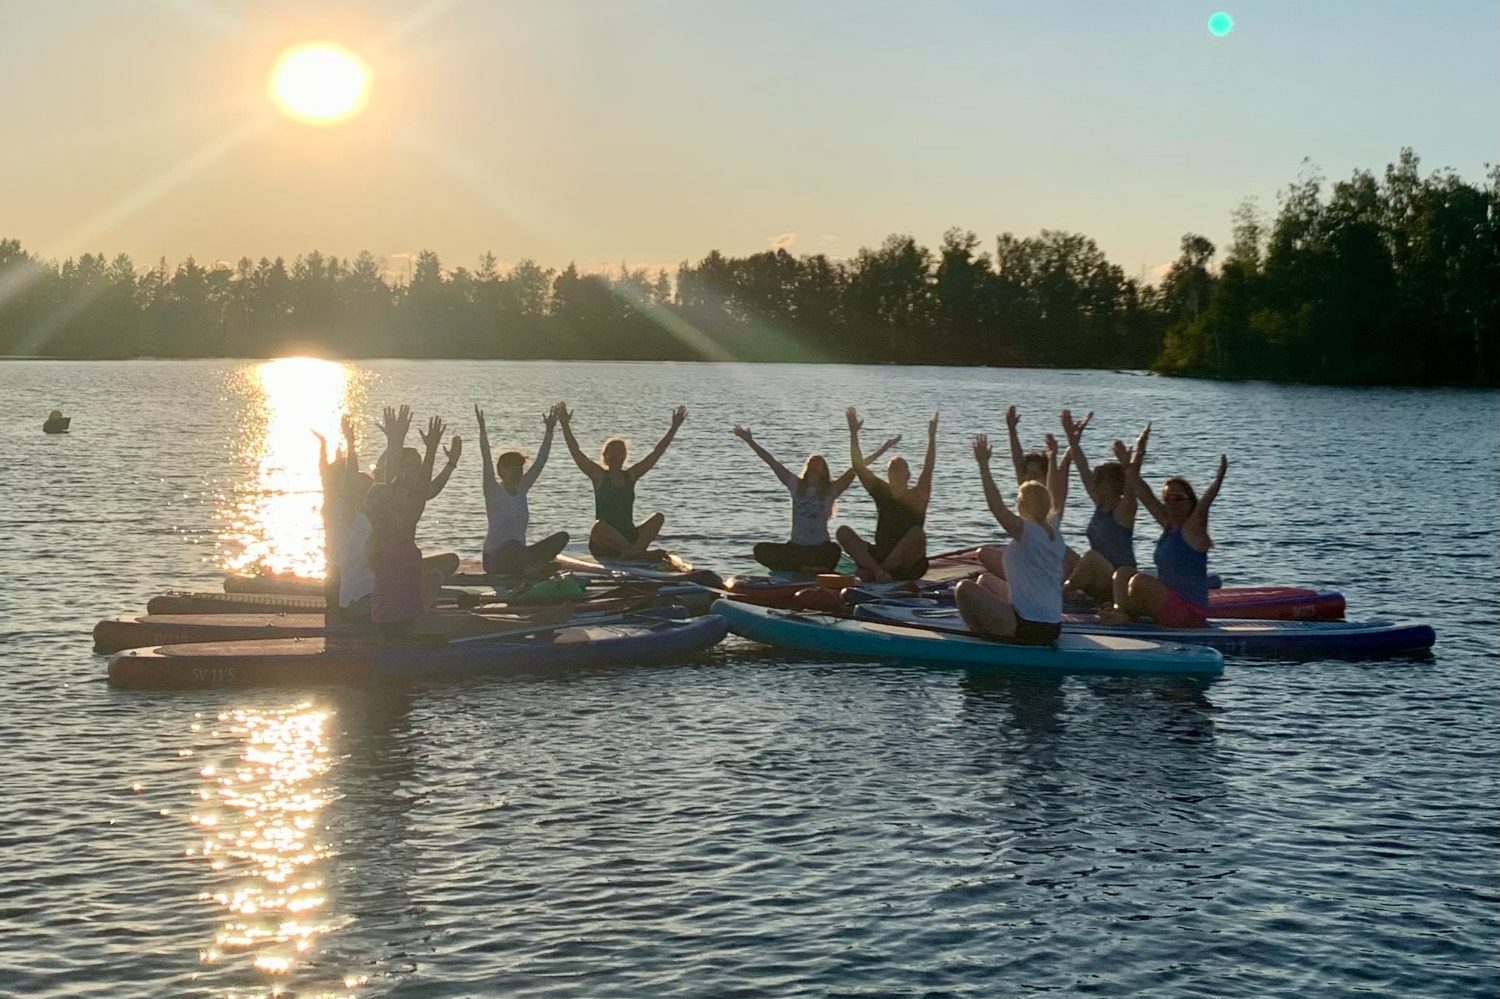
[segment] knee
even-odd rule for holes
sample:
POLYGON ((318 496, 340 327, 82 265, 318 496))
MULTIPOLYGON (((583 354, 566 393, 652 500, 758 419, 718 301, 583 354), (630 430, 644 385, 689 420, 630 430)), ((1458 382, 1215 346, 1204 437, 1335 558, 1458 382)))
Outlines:
POLYGON ((842 525, 835 531, 835 536, 840 544, 845 546, 849 545, 852 541, 858 541, 858 536, 854 530, 847 525, 842 525))
POLYGON ((1115 583, 1121 584, 1125 584, 1130 582, 1135 574, 1134 570, 1122 566, 1114 571, 1112 578, 1115 583))

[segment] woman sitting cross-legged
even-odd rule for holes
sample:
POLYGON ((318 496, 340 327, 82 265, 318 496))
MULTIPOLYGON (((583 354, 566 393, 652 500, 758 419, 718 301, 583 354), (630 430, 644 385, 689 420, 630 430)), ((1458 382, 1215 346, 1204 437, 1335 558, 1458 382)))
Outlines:
MULTIPOLYGON (((837 500, 855 479, 856 472, 853 466, 836 479, 831 479, 827 460, 820 454, 809 454, 800 474, 794 475, 754 439, 751 429, 736 425, 733 433, 745 442, 771 469, 790 494, 792 519, 790 541, 783 543, 764 542, 754 545, 754 558, 771 570, 795 572, 831 572, 836 568, 841 552, 839 545, 830 540, 828 526, 837 500)), ((901 441, 898 435, 885 443, 866 460, 873 461, 901 441)))
POLYGON ((877 582, 918 579, 927 572, 925 518, 931 496, 938 417, 936 413, 928 425, 928 445, 923 469, 915 485, 911 485, 909 465, 901 458, 892 459, 888 466, 888 480, 883 480, 870 471, 860 448, 859 435, 862 424, 855 409, 851 406, 846 412, 850 434, 851 465, 877 507, 877 519, 874 542, 868 542, 846 524, 836 531, 839 542, 855 563, 861 580, 877 582))
POLYGON ((1026 644, 1051 645, 1061 633, 1063 564, 1066 547, 1060 529, 1061 514, 1066 502, 1068 455, 1059 467, 1054 442, 1048 450, 1049 486, 1030 480, 1020 483, 1014 512, 1008 507, 989 470, 992 451, 986 435, 977 435, 972 444, 989 508, 1011 540, 1002 553, 1008 578, 1003 580, 987 572, 975 580, 961 580, 955 587, 955 601, 969 630, 1026 644))

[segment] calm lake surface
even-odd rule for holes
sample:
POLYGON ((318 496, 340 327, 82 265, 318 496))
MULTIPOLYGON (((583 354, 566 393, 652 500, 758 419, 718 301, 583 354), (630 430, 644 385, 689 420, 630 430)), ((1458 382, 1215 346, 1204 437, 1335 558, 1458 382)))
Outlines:
MULTIPOLYGON (((277 362, 0 363, 0 922, 0 994, 32 996, 1237 996, 1495 996, 1500 935, 1500 713, 1497 709, 1500 396, 1489 393, 1224 385, 1095 372, 821 366, 285 361, 277 362), (789 465, 818 448, 844 467, 843 406, 860 405, 870 445, 898 432, 915 464, 930 411, 943 411, 931 533, 937 550, 995 536, 965 442, 977 430, 1004 437, 1003 407, 1021 406, 1023 441, 1035 446, 1063 406, 1098 414, 1085 439, 1091 458, 1155 420, 1148 473, 1208 480, 1221 450, 1232 462, 1214 517, 1214 567, 1232 583, 1311 583, 1344 591, 1352 618, 1421 617, 1439 632, 1431 659, 1370 663, 1233 661, 1212 685, 1143 678, 1040 679, 789 656, 733 640, 694 663, 553 677, 354 691, 157 694, 109 690, 88 634, 97 618, 136 610, 166 588, 215 589, 227 566, 317 564, 317 486, 309 427, 334 432, 339 414, 405 401, 453 421, 470 446, 449 489, 428 507, 422 545, 477 555, 484 528, 472 404, 484 405, 498 446, 537 447, 544 407, 567 398, 586 449, 618 432, 643 455, 680 401, 691 411, 677 443, 640 487, 637 512, 666 511, 668 543, 703 566, 747 570, 752 542, 784 539, 790 517, 777 481, 729 431, 741 421, 789 465), (74 417, 71 435, 44 438, 38 424, 57 405, 74 417)), ((559 446, 531 498, 534 529, 588 531, 588 485, 559 446)), ((869 528, 874 507, 851 491, 839 519, 869 528)), ((1067 527, 1081 537, 1086 499, 1075 483, 1067 527)))

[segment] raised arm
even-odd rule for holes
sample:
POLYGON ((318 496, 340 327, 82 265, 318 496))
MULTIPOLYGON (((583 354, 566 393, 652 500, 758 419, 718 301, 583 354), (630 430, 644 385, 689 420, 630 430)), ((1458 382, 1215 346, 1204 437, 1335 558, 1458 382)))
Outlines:
POLYGON ((732 432, 747 444, 775 474, 783 486, 789 486, 792 476, 790 472, 753 438, 753 432, 748 428, 736 424, 732 432))
POLYGON ((545 430, 543 439, 536 454, 522 479, 521 488, 523 492, 528 491, 537 480, 544 468, 550 453, 550 449, 553 439, 557 418, 555 409, 543 414, 545 430))
POLYGON ((345 444, 346 473, 352 477, 360 472, 359 460, 357 455, 355 426, 353 418, 346 413, 341 420, 341 430, 345 444))
POLYGON ((924 500, 930 498, 935 462, 936 440, 939 421, 939 414, 935 412, 928 425, 927 448, 923 468, 918 479, 917 487, 924 500))
POLYGON ((659 460, 675 437, 687 414, 686 407, 680 405, 673 410, 669 429, 647 456, 626 470, 626 474, 633 480, 637 480, 651 470, 659 460))
POLYGON ((856 408, 851 406, 845 411, 850 435, 850 456, 851 468, 867 491, 878 489, 878 479, 870 472, 859 442, 859 434, 863 424, 858 416, 856 408))
POLYGON ((1020 442, 1018 434, 1019 413, 1015 405, 1010 405, 1007 410, 1005 416, 1009 440, 1009 445, 1015 479, 1018 484, 1024 481, 1024 455, 1020 442))
POLYGON ((476 403, 474 410, 478 426, 482 465, 483 479, 486 489, 497 481, 495 473, 485 417, 483 412, 476 403))
POLYGON ((1227 456, 1221 455, 1214 479, 1200 497, 1190 520, 1197 520, 1206 526, 1208 518, 1209 508, 1216 498, 1222 486, 1228 467, 1227 456))
POLYGON ((384 407, 382 419, 377 423, 377 427, 386 438, 386 450, 377 464, 381 471, 381 480, 387 483, 394 482, 399 472, 400 457, 411 422, 411 414, 409 406, 403 405, 399 408, 384 407))
POLYGON ((452 439, 451 443, 443 448, 445 459, 445 466, 430 483, 426 499, 431 499, 440 493, 447 483, 458 463, 462 450, 462 438, 456 435, 452 439))
POLYGON ((604 469, 585 455, 579 446, 571 429, 571 413, 564 402, 558 402, 555 408, 559 424, 562 429, 564 440, 573 459, 580 470, 596 485, 604 473, 604 469))
MULTIPOLYGON (((852 466, 831 483, 831 496, 836 498, 842 494, 852 483, 856 475, 856 469, 852 466)), ((863 459, 863 464, 867 466, 875 462, 888 451, 898 445, 902 439, 899 434, 884 442, 879 448, 863 459)))
POLYGON ((1048 487, 1052 500, 1052 513, 1060 519, 1065 511, 1070 479, 1069 465, 1073 462, 1073 450, 1069 446, 1059 463, 1057 448, 1057 442, 1054 436, 1049 434, 1047 438, 1049 472, 1048 487))
POLYGON ((1141 471, 1146 453, 1151 427, 1149 423, 1138 440, 1131 464, 1132 468, 1127 473, 1127 483, 1139 501, 1159 524, 1165 528, 1168 521, 1165 506, 1142 476, 1141 471))
POLYGON ((1081 446, 1081 435, 1093 416, 1091 411, 1081 424, 1075 423, 1070 410, 1064 409, 1061 413, 1061 422, 1068 444, 1068 450, 1072 457, 1072 462, 1078 473, 1080 481, 1091 501, 1097 505, 1098 501, 1093 475, 1081 446))
POLYGON ((1024 528, 1022 519, 1008 508, 1000 491, 994 481, 990 468, 992 451, 986 435, 980 434, 975 437, 973 443, 973 451, 978 464, 987 505, 1001 527, 1013 538, 1020 539, 1024 528))

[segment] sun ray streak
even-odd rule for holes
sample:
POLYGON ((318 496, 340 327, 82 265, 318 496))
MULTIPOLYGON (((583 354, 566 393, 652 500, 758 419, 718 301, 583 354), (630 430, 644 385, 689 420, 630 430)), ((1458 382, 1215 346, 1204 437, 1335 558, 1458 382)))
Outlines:
POLYGON ((247 119, 231 130, 208 141, 168 169, 125 194, 105 209, 56 240, 54 255, 61 256, 69 252, 71 248, 88 244, 134 215, 155 203, 216 163, 253 136, 267 129, 273 119, 266 115, 258 115, 247 119))

